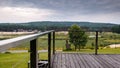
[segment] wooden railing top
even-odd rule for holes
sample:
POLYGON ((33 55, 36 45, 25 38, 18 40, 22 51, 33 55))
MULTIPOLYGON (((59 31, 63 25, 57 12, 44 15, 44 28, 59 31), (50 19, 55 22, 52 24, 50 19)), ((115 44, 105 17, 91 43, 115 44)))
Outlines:
POLYGON ((22 36, 10 39, 0 41, 0 52, 2 52, 12 47, 18 46, 19 45, 25 42, 33 40, 39 37, 40 36, 42 36, 49 33, 54 32, 54 30, 49 31, 41 32, 39 33, 30 35, 22 36))

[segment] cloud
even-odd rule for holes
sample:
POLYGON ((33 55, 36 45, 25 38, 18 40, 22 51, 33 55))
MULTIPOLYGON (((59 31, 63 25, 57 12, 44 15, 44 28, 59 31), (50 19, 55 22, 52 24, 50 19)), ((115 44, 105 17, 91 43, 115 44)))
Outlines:
POLYGON ((72 20, 76 21, 74 20, 79 21, 86 21, 93 22, 97 22, 110 23, 115 23, 120 24, 119 22, 120 22, 119 20, 120 18, 119 19, 120 12, 116 12, 118 13, 113 13, 99 14, 95 14, 81 15, 76 15, 71 18, 71 20, 72 20))
POLYGON ((57 20, 61 21, 68 20, 68 21, 70 20, 79 21, 77 20, 84 21, 93 21, 110 22, 120 22, 119 14, 120 10, 120 0, 0 0, 0 15, 1 13, 0 21, 27 21, 44 20, 57 20))
POLYGON ((56 10, 62 12, 72 12, 77 11, 79 13, 85 13, 83 14, 90 13, 94 13, 92 12, 96 13, 100 13, 115 12, 119 12, 120 10, 120 0, 2 0, 1 2, 0 0, 0 5, 3 6, 10 6, 15 7, 13 6, 20 7, 32 7, 41 8, 39 9, 43 8, 47 9, 56 10))
POLYGON ((0 9, 0 15, 1 13, 0 17, 0 21, 4 22, 5 20, 6 22, 6 18, 9 23, 9 21, 12 22, 10 21, 15 22, 18 21, 16 22, 30 21, 43 20, 48 19, 46 18, 52 15, 55 15, 55 11, 46 9, 41 9, 33 8, 29 8, 15 7, 0 7, 1 11, 0 9))

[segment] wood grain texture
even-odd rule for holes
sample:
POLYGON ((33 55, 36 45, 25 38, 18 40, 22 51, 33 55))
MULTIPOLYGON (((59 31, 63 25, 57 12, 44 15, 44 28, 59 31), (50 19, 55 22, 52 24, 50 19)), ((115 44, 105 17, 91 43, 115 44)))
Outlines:
POLYGON ((73 53, 57 53, 56 52, 55 57, 53 60, 54 64, 53 62, 53 67, 51 68, 120 68, 120 55, 116 55, 106 54, 95 55, 91 54, 87 54, 73 53))

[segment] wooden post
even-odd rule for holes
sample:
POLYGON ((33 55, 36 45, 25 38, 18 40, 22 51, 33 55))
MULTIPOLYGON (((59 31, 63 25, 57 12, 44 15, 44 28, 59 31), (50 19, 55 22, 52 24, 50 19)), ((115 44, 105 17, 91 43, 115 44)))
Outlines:
POLYGON ((30 42, 30 68, 38 68, 38 60, 37 57, 38 59, 37 52, 37 40, 35 39, 31 41, 30 42))
POLYGON ((53 33, 53 56, 55 53, 55 30, 53 33))
POLYGON ((97 49, 98 51, 98 31, 96 31, 96 35, 95 46, 95 55, 99 54, 98 53, 97 49))
POLYGON ((48 36, 48 68, 51 68, 51 33, 49 33, 48 36))

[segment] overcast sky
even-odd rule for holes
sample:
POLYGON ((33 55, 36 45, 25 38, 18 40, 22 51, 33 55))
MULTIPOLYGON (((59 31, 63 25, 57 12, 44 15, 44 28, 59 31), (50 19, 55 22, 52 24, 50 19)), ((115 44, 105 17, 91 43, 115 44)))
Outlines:
POLYGON ((111 23, 115 23, 120 24, 120 0, 0 0, 0 22, 10 22, 15 23, 22 22, 39 21, 83 21, 96 22, 111 23))

